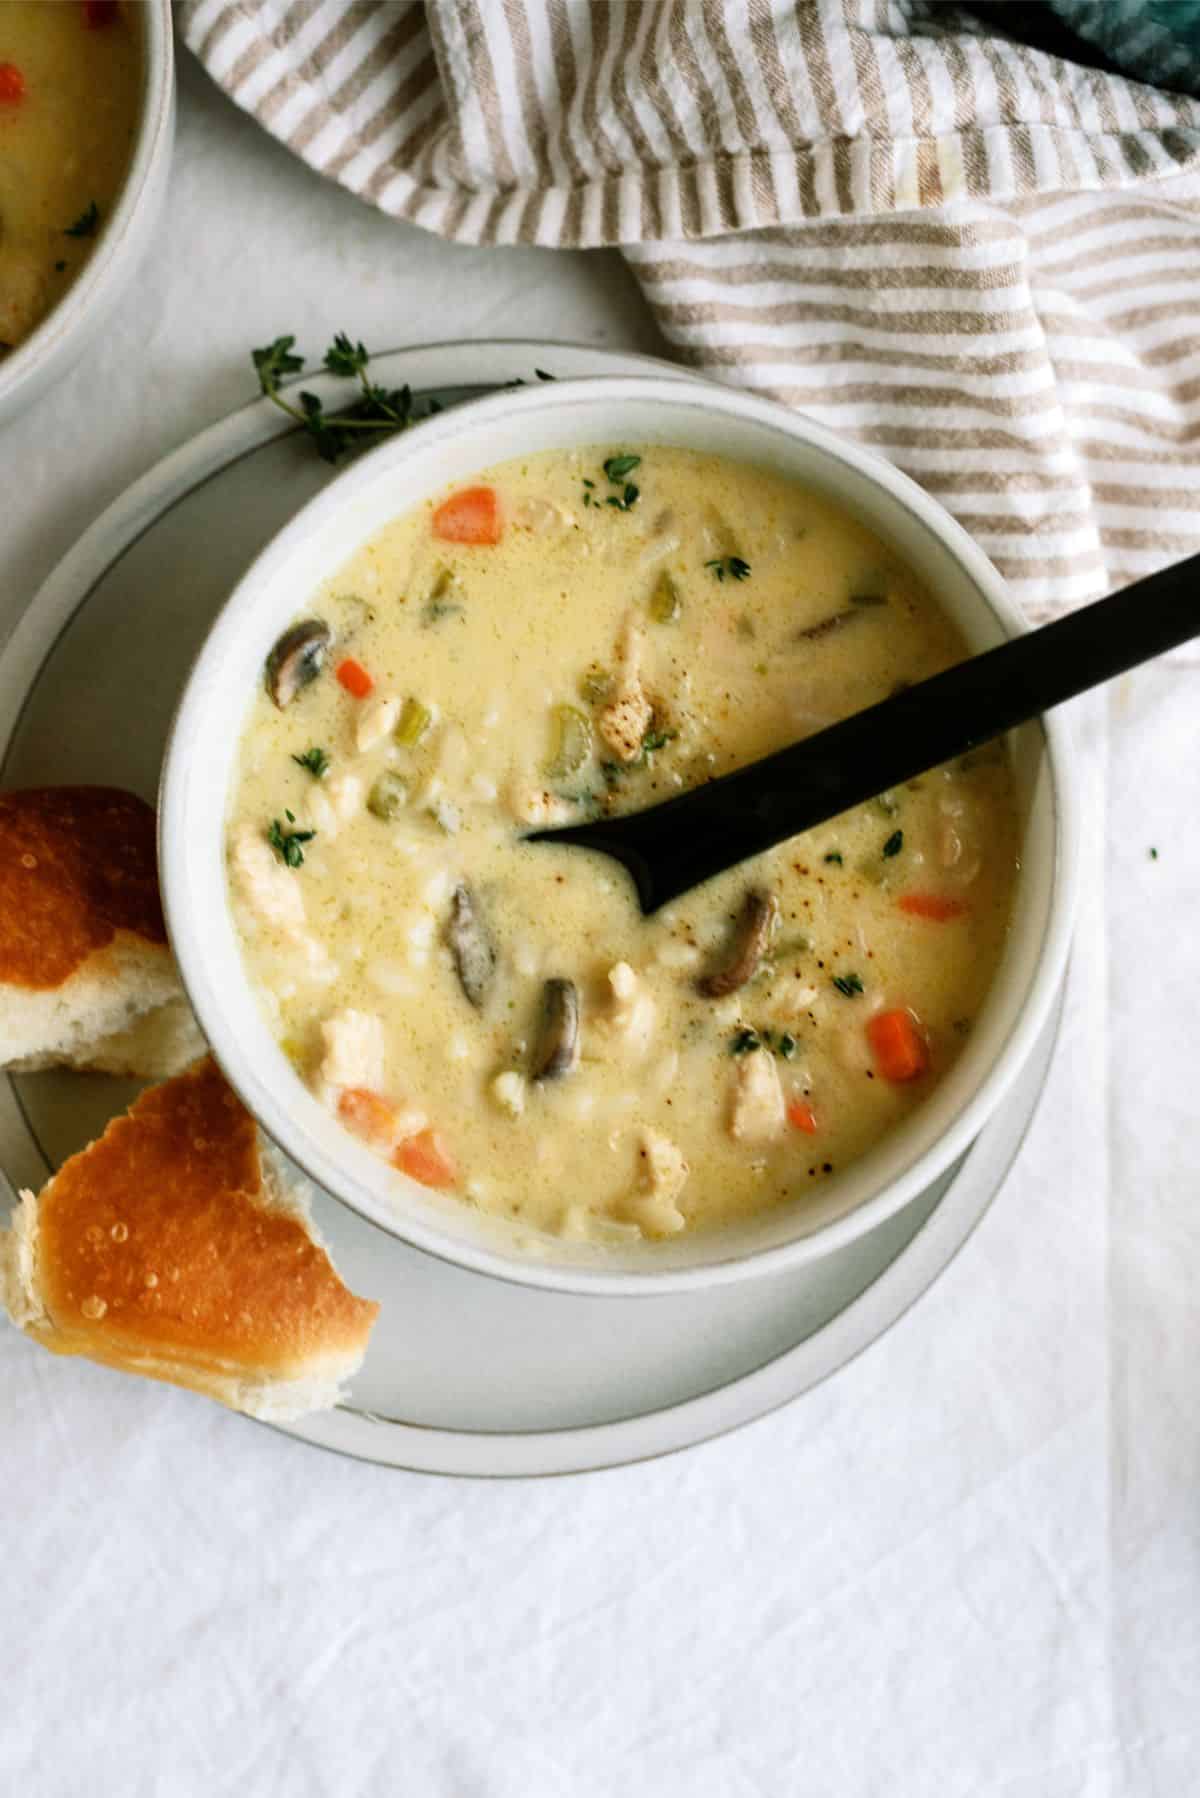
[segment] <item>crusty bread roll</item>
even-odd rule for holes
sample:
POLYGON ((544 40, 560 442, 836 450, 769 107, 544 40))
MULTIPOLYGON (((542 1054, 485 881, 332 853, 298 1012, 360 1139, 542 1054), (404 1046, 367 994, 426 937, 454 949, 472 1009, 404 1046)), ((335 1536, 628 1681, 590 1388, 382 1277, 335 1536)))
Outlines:
POLYGON ((360 1365, 379 1306, 350 1294, 313 1231, 302 1197, 263 1150, 255 1123, 209 1058, 184 1073, 146 1092, 89 1147, 68 1161, 37 1197, 25 1191, 9 1230, 0 1232, 0 1298, 15 1324, 49 1349, 191 1388, 259 1418, 282 1421, 337 1403, 341 1384, 360 1365))
POLYGON ((203 1053, 204 1045, 183 993, 168 945, 158 886, 153 809, 134 794, 107 787, 60 787, 0 794, 0 1068, 27 1071, 58 1065, 150 1078, 167 1078, 203 1053))

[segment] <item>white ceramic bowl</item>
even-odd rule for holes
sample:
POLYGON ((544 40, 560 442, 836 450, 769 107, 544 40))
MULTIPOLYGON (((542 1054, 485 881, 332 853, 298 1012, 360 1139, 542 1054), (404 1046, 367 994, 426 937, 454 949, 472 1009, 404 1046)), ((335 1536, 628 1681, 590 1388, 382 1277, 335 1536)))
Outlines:
POLYGON ((963 1152, 1005 1097, 1039 1036, 1063 977, 1073 910, 1077 848, 1075 785, 1064 727, 1053 718, 1014 734, 1013 751, 1024 821, 1022 869, 1010 939, 996 979, 960 1059, 922 1107, 872 1151, 801 1201, 722 1232, 612 1250, 530 1236, 406 1180, 347 1134, 310 1094, 270 1035, 244 971, 226 892, 224 820, 239 738, 269 648, 320 582, 387 521, 448 485, 520 453, 623 443, 669 443, 766 465, 838 500, 887 540, 924 580, 978 651, 1025 628, 998 575, 962 530, 924 493, 889 465, 778 406, 697 381, 648 376, 564 382, 495 395, 443 414, 363 458, 302 509, 251 566, 217 619, 186 685, 170 738, 159 804, 161 874, 170 936, 195 1011, 223 1069, 267 1133, 321 1186, 380 1227, 427 1251, 482 1272, 541 1286, 626 1296, 738 1279, 814 1258, 872 1228, 921 1192, 963 1152))
POLYGON ((0 360, 0 423, 16 415, 71 368, 108 323, 151 237, 165 195, 172 147, 174 114, 174 59, 170 0, 144 0, 140 7, 143 62, 139 122, 128 171, 111 215, 105 223, 85 268, 28 338, 0 360))

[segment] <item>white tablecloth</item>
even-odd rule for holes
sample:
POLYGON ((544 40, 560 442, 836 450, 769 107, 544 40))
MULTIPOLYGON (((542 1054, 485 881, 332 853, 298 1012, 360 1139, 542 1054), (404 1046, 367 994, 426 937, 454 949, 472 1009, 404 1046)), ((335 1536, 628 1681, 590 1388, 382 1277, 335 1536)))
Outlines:
MULTIPOLYGON (((610 1474, 504 1486, 422 1478, 335 1460, 177 1392, 46 1356, 11 1332, 0 1334, 0 1420, 7 1555, 0 1587, 0 1791, 34 1798, 401 1794, 406 1798, 1122 1798, 1183 1798, 1200 1787, 1200 1161, 1195 1132, 1200 969, 1196 727, 1200 657, 1180 656, 1077 708, 1094 826, 1071 1009, 1042 1114, 998 1203, 941 1281, 883 1342, 791 1409, 687 1455, 610 1474)), ((654 330, 615 255, 454 249, 376 215, 291 162, 185 66, 173 195, 158 247, 107 344, 79 375, 0 437, 0 628, 99 509, 164 452, 250 394, 246 349, 288 329, 317 352, 338 327, 381 347, 456 336, 539 335, 655 350, 654 330)))

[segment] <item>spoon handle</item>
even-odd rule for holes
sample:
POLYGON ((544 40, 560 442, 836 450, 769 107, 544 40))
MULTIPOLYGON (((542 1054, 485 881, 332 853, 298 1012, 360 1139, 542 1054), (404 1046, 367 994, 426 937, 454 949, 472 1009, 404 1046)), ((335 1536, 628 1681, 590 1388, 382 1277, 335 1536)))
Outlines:
POLYGON ((1200 634, 1200 556, 1193 556, 1086 607, 978 655, 741 770, 638 813, 536 834, 539 839, 590 847, 620 859, 633 877, 646 913, 731 866, 816 825, 1200 634))

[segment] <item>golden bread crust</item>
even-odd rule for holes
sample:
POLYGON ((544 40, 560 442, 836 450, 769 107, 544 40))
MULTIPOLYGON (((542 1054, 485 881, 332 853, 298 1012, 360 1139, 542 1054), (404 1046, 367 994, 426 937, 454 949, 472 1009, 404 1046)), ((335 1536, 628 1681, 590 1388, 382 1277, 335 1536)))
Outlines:
POLYGON ((68 1161, 39 1197, 35 1279, 45 1319, 28 1327, 46 1346, 206 1389, 231 1375, 255 1380, 301 1378, 317 1364, 361 1356, 379 1307, 351 1294, 294 1212, 275 1202, 263 1181, 256 1125, 209 1057, 184 1073, 148 1091, 90 1147, 68 1161))
POLYGON ((58 988, 91 956, 110 945, 121 930, 166 947, 166 934, 158 885, 154 809, 132 793, 109 787, 59 787, 0 793, 0 982, 35 990, 58 988))

